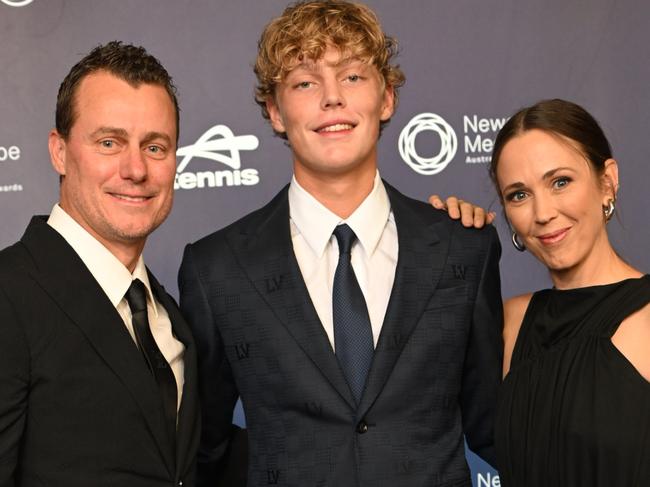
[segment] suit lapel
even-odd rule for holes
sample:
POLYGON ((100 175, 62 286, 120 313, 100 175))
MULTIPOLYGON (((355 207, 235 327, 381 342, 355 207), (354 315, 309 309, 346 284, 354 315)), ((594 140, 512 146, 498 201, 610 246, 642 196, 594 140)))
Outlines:
POLYGON ((301 348, 310 358, 338 393, 354 408, 355 403, 323 327, 313 305, 296 260, 291 240, 287 188, 286 186, 257 216, 240 234, 229 234, 228 238, 230 246, 240 265, 264 300, 301 348))
POLYGON ((390 299, 365 389, 358 412, 359 417, 366 413, 383 388, 403 349, 433 293, 442 274, 448 251, 448 240, 439 237, 445 234, 438 229, 436 224, 428 225, 414 215, 413 207, 409 206, 408 199, 384 182, 391 202, 391 206, 397 227, 399 249, 397 266, 390 299))
POLYGON ((189 327, 180 313, 177 305, 158 282, 151 272, 148 272, 151 287, 157 299, 166 310, 171 322, 174 335, 185 347, 183 359, 184 365, 184 381, 181 402, 178 414, 176 444, 176 464, 177 472, 182 476, 191 460, 188 456, 190 452, 196 451, 197 433, 200 427, 197 383, 198 383, 196 363, 196 348, 189 327))
POLYGON ((143 418, 156 442, 171 474, 174 463, 172 447, 167 436, 160 397, 154 378, 144 366, 141 355, 117 311, 112 305, 99 285, 78 256, 65 240, 40 217, 34 217, 22 239, 36 264, 38 271, 34 278, 76 325, 86 337, 90 344, 124 385, 127 394, 131 395, 142 411, 143 418))

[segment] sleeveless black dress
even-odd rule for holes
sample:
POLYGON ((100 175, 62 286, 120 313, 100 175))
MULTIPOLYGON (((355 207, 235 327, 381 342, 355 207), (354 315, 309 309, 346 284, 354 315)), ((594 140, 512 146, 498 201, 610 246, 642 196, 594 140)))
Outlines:
POLYGON ((544 290, 534 294, 526 311, 513 353, 511 369, 502 384, 496 423, 496 444, 501 485, 505 487, 626 487, 631 486, 650 487, 650 385, 610 341, 623 319, 650 302, 650 275, 613 284, 569 290, 544 290))

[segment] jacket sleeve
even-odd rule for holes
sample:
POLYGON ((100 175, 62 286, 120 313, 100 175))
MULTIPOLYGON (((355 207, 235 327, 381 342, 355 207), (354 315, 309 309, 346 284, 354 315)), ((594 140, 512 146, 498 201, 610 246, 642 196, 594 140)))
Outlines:
POLYGON ((476 295, 463 372, 461 395, 461 406, 464 432, 469 448, 493 466, 497 465, 494 447, 494 425, 497 393, 501 380, 503 345, 502 341, 503 311, 500 286, 499 261, 501 250, 496 231, 491 225, 485 230, 488 242, 476 295))
POLYGON ((218 273, 220 269, 211 269, 207 266, 215 266, 215 262, 197 261, 192 244, 186 246, 178 277, 179 284, 181 312, 189 323, 197 345, 199 386, 202 414, 202 430, 197 462, 197 487, 214 487, 222 485, 221 479, 230 474, 224 470, 234 467, 245 471, 246 466, 245 457, 246 453, 236 446, 236 454, 245 459, 230 459, 232 437, 241 437, 241 432, 232 424, 233 410, 239 395, 235 384, 216 320, 218 315, 214 308, 218 304, 209 300, 217 297, 211 297, 208 291, 210 288, 208 275, 213 271, 218 273))
POLYGON ((19 466, 19 452, 26 421, 27 403, 29 387, 29 350, 24 332, 21 328, 16 308, 0 286, 0 487, 13 487, 15 483, 15 472, 19 466))

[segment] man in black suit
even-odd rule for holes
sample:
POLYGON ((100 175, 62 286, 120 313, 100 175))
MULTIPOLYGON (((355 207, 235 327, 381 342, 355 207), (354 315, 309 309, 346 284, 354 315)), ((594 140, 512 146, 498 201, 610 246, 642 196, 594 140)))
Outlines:
POLYGON ((248 485, 317 486, 471 486, 463 443, 493 463, 492 419, 501 367, 501 307, 498 265, 500 249, 494 228, 468 229, 427 205, 408 198, 380 179, 377 168, 377 142, 382 125, 391 118, 404 75, 391 61, 395 42, 383 33, 373 12, 364 6, 341 1, 310 1, 291 5, 267 26, 261 38, 255 69, 258 80, 256 98, 276 133, 287 140, 293 156, 294 179, 270 203, 235 223, 186 247, 179 276, 181 307, 197 339, 204 427, 199 452, 198 485, 212 485, 229 442, 226 435, 236 400, 241 395, 250 438, 248 485))
POLYGON ((21 240, 0 252, 0 486, 193 486, 199 434, 196 349, 189 329, 173 300, 144 266, 142 252, 147 236, 167 217, 172 205, 178 125, 178 107, 173 83, 163 66, 143 48, 112 42, 98 47, 75 65, 62 83, 57 98, 56 127, 49 135, 50 161, 60 177, 60 198, 49 216, 34 216, 21 240))

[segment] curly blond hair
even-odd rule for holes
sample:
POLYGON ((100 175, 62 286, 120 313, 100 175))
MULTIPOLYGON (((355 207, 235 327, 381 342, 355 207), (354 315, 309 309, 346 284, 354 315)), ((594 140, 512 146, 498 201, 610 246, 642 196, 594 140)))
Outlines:
POLYGON ((265 27, 258 44, 258 53, 254 68, 257 79, 257 85, 255 89, 255 100, 260 105, 263 117, 269 119, 266 103, 269 98, 274 96, 276 85, 284 80, 288 73, 304 60, 319 60, 324 54, 328 46, 333 46, 346 56, 354 57, 373 65, 377 68, 386 87, 393 87, 396 106, 398 97, 398 88, 404 84, 405 78, 398 65, 390 63, 397 52, 397 44, 395 39, 384 34, 377 17, 373 11, 364 5, 341 0, 318 0, 316 1, 302 1, 289 5, 280 16, 274 19, 265 27))

